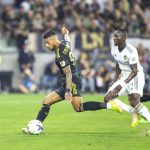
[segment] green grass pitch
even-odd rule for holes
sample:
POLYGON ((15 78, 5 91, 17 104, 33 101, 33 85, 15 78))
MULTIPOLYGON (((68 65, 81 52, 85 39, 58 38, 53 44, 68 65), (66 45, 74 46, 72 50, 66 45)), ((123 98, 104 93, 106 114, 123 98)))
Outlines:
MULTIPOLYGON (((145 134, 146 130, 150 128, 149 124, 140 124, 134 129, 130 128, 131 116, 126 113, 121 114, 108 110, 101 110, 93 112, 87 111, 89 112, 75 113, 71 106, 72 105, 64 101, 56 104, 51 107, 51 111, 49 115, 43 124, 44 126, 44 132, 39 135, 26 135, 21 132, 21 128, 25 126, 29 121, 35 118, 41 106, 41 102, 44 95, 33 94, 29 95, 20 95, 0 95, 0 150, 150 150, 150 137, 146 137, 145 134)), ((104 98, 97 95, 84 95, 83 100, 86 101, 94 100, 99 101, 97 100, 104 98)), ((144 104, 150 109, 150 101, 144 104)), ((122 98, 125 102, 126 97, 122 98)))

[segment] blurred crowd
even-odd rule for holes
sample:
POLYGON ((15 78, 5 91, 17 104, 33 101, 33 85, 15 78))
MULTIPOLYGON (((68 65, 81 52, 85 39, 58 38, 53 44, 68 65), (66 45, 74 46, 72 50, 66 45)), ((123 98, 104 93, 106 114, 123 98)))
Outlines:
MULTIPOLYGON (((124 28, 128 31, 128 36, 133 37, 150 38, 150 0, 0 0, 0 37, 6 39, 8 46, 15 45, 17 46, 19 55, 18 61, 20 70, 20 77, 18 86, 20 91, 27 93, 39 91, 41 92, 56 89, 58 81, 57 69, 53 61, 45 66, 45 69, 38 85, 36 82, 35 77, 33 69, 33 64, 35 60, 33 52, 27 47, 28 43, 28 37, 29 33, 34 33, 38 35, 49 29, 53 29, 59 31, 63 25, 67 26, 70 32, 78 34, 79 33, 107 33, 108 37, 105 37, 108 39, 114 29, 120 28, 124 28)), ((98 56, 96 50, 91 53, 87 52, 81 50, 79 59, 77 61, 81 74, 83 85, 82 92, 106 92, 114 74, 113 70, 115 65, 113 61, 110 56, 110 51, 103 58, 103 53, 99 54, 100 58, 94 59, 98 56)), ((140 42, 137 48, 139 53, 140 61, 143 67, 146 74, 146 82, 145 91, 150 93, 150 57, 149 50, 144 47, 140 42)))
POLYGON ((44 31, 48 29, 55 29, 57 30, 60 26, 64 24, 68 27, 71 32, 75 31, 76 32, 88 31, 92 32, 105 31, 112 32, 113 29, 118 28, 123 28, 127 29, 130 36, 135 36, 150 37, 150 0, 0 0, 0 30, 3 34, 8 40, 8 44, 11 44, 12 39, 17 38, 17 42, 19 41, 18 45, 19 47, 24 37, 26 37, 29 32, 40 32, 44 31))

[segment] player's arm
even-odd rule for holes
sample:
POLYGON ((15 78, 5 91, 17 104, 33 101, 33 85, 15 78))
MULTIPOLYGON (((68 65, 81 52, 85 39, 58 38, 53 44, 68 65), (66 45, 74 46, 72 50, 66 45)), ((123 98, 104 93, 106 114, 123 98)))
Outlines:
POLYGON ((126 86, 126 84, 130 82, 137 74, 138 73, 137 64, 134 64, 130 65, 131 70, 132 70, 128 77, 123 81, 121 82, 120 83, 115 89, 115 91, 114 89, 115 93, 118 93, 122 88, 126 86))
POLYGON ((114 82, 116 82, 118 80, 121 73, 121 68, 120 70, 119 65, 120 64, 116 63, 115 71, 115 75, 113 83, 114 82))
POLYGON ((72 100, 72 92, 71 94, 72 86, 72 75, 70 67, 70 65, 66 66, 64 69, 63 67, 63 71, 66 77, 66 88, 65 99, 69 101, 70 103, 72 100))
POLYGON ((117 62, 115 68, 115 73, 113 81, 110 83, 109 87, 110 87, 119 79, 121 72, 121 68, 120 70, 119 66, 117 62))
POLYGON ((66 27, 62 27, 61 32, 64 37, 64 40, 66 41, 66 45, 69 49, 70 45, 70 40, 69 31, 66 27))
POLYGON ((131 70, 132 70, 128 77, 126 77, 128 78, 124 80, 125 83, 129 83, 137 74, 138 73, 137 64, 133 64, 131 65, 130 66, 131 70))
POLYGON ((71 86, 72 88, 71 84, 72 86, 72 75, 70 67, 70 65, 66 66, 64 69, 63 67, 63 71, 66 77, 66 89, 69 89, 71 92, 71 86))

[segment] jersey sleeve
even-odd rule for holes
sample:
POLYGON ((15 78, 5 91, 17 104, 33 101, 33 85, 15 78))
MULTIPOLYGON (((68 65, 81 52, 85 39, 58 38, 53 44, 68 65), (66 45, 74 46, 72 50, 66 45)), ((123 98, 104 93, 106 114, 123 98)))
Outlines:
POLYGON ((64 38, 63 42, 69 49, 70 47, 70 36, 67 34, 65 34, 63 38, 64 38))
POLYGON ((135 64, 137 64, 139 60, 138 59, 138 54, 136 49, 135 51, 133 51, 129 58, 129 63, 130 65, 135 64))
POLYGON ((58 62, 61 69, 65 68, 65 67, 70 65, 69 61, 68 52, 67 50, 65 53, 65 48, 63 52, 58 59, 58 62))

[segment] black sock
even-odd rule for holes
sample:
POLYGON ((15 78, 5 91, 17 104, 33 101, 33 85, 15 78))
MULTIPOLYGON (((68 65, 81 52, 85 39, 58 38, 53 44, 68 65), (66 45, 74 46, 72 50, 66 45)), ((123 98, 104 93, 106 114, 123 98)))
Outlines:
POLYGON ((37 118, 36 119, 42 122, 43 122, 48 115, 50 108, 50 106, 48 105, 43 105, 43 106, 39 112, 37 118))
POLYGON ((93 111, 101 109, 106 109, 107 108, 107 104, 102 102, 94 102, 90 101, 92 102, 84 102, 82 108, 83 106, 83 111, 85 111, 89 110, 93 111))

